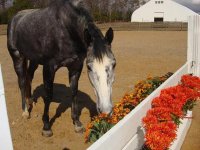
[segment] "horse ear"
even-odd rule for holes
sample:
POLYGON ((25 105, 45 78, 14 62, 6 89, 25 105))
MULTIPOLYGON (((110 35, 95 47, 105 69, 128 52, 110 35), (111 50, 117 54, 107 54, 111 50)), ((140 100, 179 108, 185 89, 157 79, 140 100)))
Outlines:
POLYGON ((85 29, 84 34, 84 39, 87 45, 88 47, 92 41, 92 39, 91 34, 90 34, 88 29, 85 29))
POLYGON ((114 30, 110 27, 106 33, 105 36, 105 40, 109 43, 107 44, 111 44, 113 40, 114 35, 113 31, 114 30))

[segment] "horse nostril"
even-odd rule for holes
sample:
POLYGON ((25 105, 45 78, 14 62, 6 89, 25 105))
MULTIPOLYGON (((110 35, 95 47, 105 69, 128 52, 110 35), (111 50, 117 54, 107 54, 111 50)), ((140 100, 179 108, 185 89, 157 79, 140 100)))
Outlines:
POLYGON ((113 112, 112 110, 110 113, 107 114, 110 116, 112 116, 113 112))

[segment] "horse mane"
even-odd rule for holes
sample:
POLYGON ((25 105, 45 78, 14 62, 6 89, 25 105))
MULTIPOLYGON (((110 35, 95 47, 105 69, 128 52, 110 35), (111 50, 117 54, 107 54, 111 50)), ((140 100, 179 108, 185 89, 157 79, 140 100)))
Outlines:
POLYGON ((91 36, 94 40, 94 46, 93 51, 94 49, 93 53, 95 57, 98 60, 102 62, 103 60, 103 56, 108 55, 108 53, 109 53, 107 48, 105 46, 105 42, 104 37, 100 29, 93 23, 89 23, 88 26, 88 30, 91 36))
POLYGON ((100 62, 104 61, 103 60, 103 57, 106 55, 108 55, 108 51, 104 44, 101 43, 105 43, 103 39, 96 39, 94 43, 94 55, 96 59, 100 62))
POLYGON ((104 37, 102 33, 98 27, 93 23, 93 19, 90 14, 88 10, 88 8, 84 0, 54 0, 50 5, 50 7, 53 7, 57 9, 58 11, 61 7, 65 7, 65 5, 69 5, 81 16, 83 16, 79 18, 82 19, 87 22, 85 28, 86 30, 87 28, 91 36, 95 39, 94 42, 94 49, 93 53, 95 58, 97 58, 97 60, 101 61, 103 60, 103 56, 109 53, 107 49, 106 47, 105 49, 105 42, 104 37))

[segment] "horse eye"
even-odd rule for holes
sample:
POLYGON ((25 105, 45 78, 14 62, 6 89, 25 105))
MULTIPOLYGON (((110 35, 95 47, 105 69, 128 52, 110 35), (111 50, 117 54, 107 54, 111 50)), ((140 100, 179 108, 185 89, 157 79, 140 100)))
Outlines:
POLYGON ((106 72, 107 73, 108 73, 109 69, 107 66, 105 70, 106 72))
POLYGON ((88 65, 87 66, 88 71, 92 71, 91 67, 88 65))

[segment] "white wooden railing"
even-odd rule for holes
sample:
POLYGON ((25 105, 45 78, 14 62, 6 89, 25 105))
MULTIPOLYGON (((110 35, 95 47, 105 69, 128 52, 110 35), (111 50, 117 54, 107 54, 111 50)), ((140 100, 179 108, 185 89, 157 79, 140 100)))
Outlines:
POLYGON ((7 111, 5 97, 3 82, 1 67, 1 64, 0 67, 0 150, 13 150, 13 147, 11 137, 9 125, 7 111))

